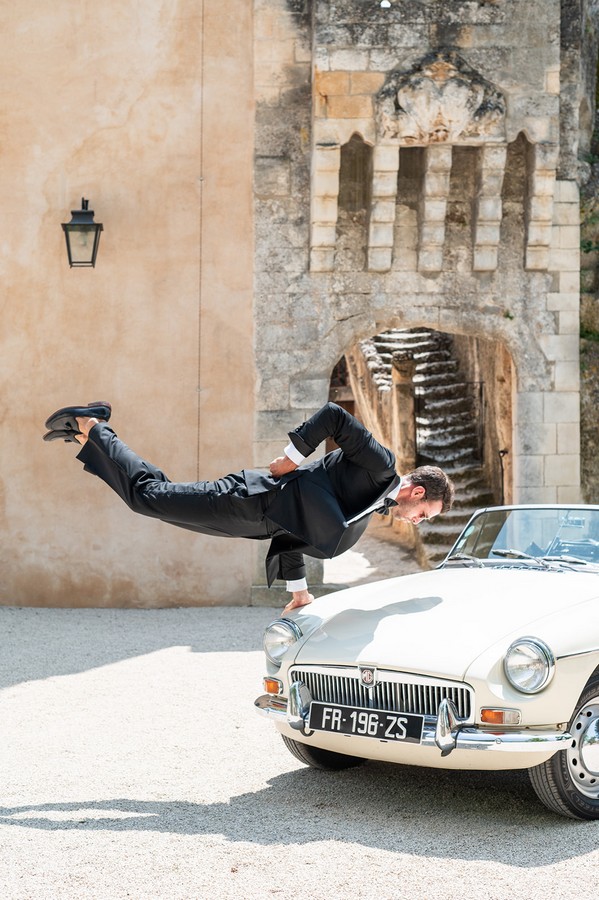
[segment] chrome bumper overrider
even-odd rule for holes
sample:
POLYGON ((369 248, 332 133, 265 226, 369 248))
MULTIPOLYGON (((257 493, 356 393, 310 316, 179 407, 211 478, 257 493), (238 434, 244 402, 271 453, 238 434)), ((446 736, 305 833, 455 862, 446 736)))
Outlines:
MULTIPOLYGON (((464 724, 457 716, 454 704, 445 698, 439 705, 436 723, 425 722, 420 746, 439 748, 443 757, 455 750, 485 750, 509 752, 535 752, 551 750, 555 752, 565 748, 572 739, 570 732, 525 729, 518 731, 489 731, 464 724)), ((289 699, 264 694, 255 700, 256 711, 261 714, 286 723, 290 727, 305 733, 312 699, 304 683, 294 682, 291 686, 289 699)))

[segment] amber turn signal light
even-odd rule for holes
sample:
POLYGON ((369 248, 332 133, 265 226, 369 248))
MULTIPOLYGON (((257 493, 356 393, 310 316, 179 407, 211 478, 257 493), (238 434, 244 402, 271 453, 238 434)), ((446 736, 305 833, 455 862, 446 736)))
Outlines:
POLYGON ((276 695, 280 695, 283 690, 283 686, 282 682, 278 679, 265 677, 263 680, 263 687, 266 693, 276 695))
POLYGON ((486 724, 497 725, 519 725, 521 721, 521 715, 520 711, 516 709, 494 708, 483 708, 481 711, 481 722, 486 724))

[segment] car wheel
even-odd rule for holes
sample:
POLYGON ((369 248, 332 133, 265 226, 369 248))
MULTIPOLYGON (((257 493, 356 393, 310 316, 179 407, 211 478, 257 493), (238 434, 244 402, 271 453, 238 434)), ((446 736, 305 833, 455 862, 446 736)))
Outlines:
POLYGON ((551 810, 567 817, 590 820, 599 819, 599 675, 595 675, 588 683, 578 703, 568 728, 574 739, 568 748, 556 754, 546 762, 529 770, 531 782, 540 800, 551 810))
POLYGON ((350 756, 307 745, 289 738, 285 735, 281 735, 284 743, 293 756, 302 762, 312 767, 323 770, 337 771, 361 765, 365 761, 363 758, 350 756))

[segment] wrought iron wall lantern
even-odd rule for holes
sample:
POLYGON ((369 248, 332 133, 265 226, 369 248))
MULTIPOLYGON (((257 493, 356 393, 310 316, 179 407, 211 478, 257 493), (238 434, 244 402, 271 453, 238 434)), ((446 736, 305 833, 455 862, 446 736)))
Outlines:
POLYGON ((94 211, 88 209, 88 200, 82 198, 80 210, 71 210, 72 218, 70 222, 61 224, 65 235, 69 263, 70 267, 95 267, 100 235, 103 228, 103 224, 94 222, 94 211))

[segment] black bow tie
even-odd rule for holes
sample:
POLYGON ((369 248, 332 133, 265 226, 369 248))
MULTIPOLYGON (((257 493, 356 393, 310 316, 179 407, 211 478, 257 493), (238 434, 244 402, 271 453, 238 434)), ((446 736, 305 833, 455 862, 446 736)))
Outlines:
POLYGON ((384 501, 382 506, 375 510, 378 514, 385 515, 389 515, 390 508, 398 505, 396 500, 387 497, 384 501))

